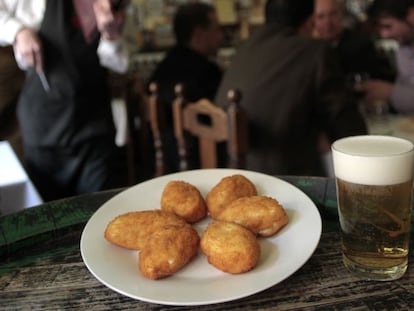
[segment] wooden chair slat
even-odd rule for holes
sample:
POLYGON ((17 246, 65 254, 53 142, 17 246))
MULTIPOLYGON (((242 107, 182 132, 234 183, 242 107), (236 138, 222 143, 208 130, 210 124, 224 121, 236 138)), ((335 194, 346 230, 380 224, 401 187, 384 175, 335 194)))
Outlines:
POLYGON ((228 167, 239 168, 245 167, 245 156, 248 146, 247 123, 247 119, 244 111, 239 104, 241 99, 240 92, 233 90, 229 90, 228 95, 229 106, 225 109, 204 98, 192 103, 184 98, 184 86, 180 84, 176 86, 176 98, 173 104, 174 130, 175 136, 177 140, 180 159, 180 170, 186 170, 190 168, 188 161, 189 156, 188 139, 189 136, 194 136, 198 138, 200 163, 201 168, 213 168, 218 167, 219 161, 217 144, 223 142, 227 143, 228 163, 228 167))

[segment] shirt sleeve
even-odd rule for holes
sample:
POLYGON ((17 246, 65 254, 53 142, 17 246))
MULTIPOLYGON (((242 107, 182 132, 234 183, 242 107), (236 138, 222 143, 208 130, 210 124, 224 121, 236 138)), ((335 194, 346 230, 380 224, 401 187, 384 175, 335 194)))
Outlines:
POLYGON ((0 0, 0 45, 4 46, 7 45, 13 45, 17 34, 24 26, 35 31, 38 31, 45 9, 45 0, 38 0, 34 1, 26 0, 0 0))
POLYGON ((112 41, 106 40, 102 38, 99 45, 97 53, 100 61, 100 64, 105 67, 119 73, 124 73, 128 70, 129 64, 129 52, 127 48, 126 44, 123 39, 112 41))
MULTIPOLYGON (((23 28, 26 27, 38 32, 45 9, 45 0, 38 0, 34 1, 26 0, 0 0, 0 46, 14 45, 17 33, 23 28)), ((15 49, 14 51, 15 59, 20 69, 25 70, 28 68, 20 54, 15 49)))
POLYGON ((22 24, 14 15, 13 9, 15 6, 15 1, 0 0, 0 45, 4 46, 7 45, 12 45, 15 39, 16 34, 22 26, 22 24))
POLYGON ((413 101, 414 95, 414 68, 413 59, 414 55, 412 51, 411 47, 401 47, 397 50, 396 57, 397 63, 398 75, 393 88, 390 98, 393 108, 400 113, 405 113, 410 114, 414 113, 414 105, 413 101))
POLYGON ((7 45, 11 45, 14 43, 16 35, 21 28, 23 28, 23 26, 18 20, 11 18, 9 19, 7 23, 3 23, 4 17, 2 13, 4 12, 0 12, 0 22, 1 26, 0 26, 2 29, 0 37, 0 45, 4 46, 7 45))
POLYGON ((393 107, 400 113, 406 114, 410 114, 414 113, 414 105, 413 101, 414 97, 414 85, 409 85, 397 82, 394 86, 391 96, 391 102, 393 107))

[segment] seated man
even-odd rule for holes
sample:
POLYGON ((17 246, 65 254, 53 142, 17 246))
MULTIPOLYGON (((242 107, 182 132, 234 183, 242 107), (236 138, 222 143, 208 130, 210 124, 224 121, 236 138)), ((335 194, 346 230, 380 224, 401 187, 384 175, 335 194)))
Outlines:
POLYGON ((395 75, 393 67, 387 57, 376 48, 374 38, 371 34, 357 28, 353 29, 345 26, 345 11, 344 4, 338 0, 315 0, 314 9, 314 33, 315 37, 329 41, 333 47, 337 56, 342 69, 346 75, 359 74, 365 74, 372 78, 383 79, 392 81, 395 75))
POLYGON ((377 79, 370 80, 363 83, 361 90, 366 93, 365 100, 369 103, 373 103, 377 101, 387 101, 391 103, 391 108, 400 113, 407 114, 414 114, 414 105, 413 101, 414 95, 414 51, 413 47, 414 43, 414 1, 406 0, 375 0, 369 10, 369 14, 372 20, 377 24, 379 33, 383 38, 396 40, 399 45, 396 56, 397 60, 397 77, 395 83, 377 79))
POLYGON ((275 175, 279 174, 292 175, 326 175, 318 147, 320 133, 325 133, 331 142, 341 137, 366 133, 365 123, 359 112, 355 97, 345 86, 345 81, 332 54, 332 50, 326 42, 310 38, 312 26, 313 0, 268 0, 265 10, 266 22, 261 29, 257 29, 238 51, 224 76, 215 101, 221 106, 226 105, 226 91, 230 88, 238 88, 242 94, 241 104, 247 112, 249 125, 250 147, 247 156, 247 168, 253 170, 275 175))
POLYGON ((167 128, 164 134, 164 152, 166 160, 165 166, 167 172, 178 170, 178 157, 177 150, 172 128, 172 111, 171 106, 175 96, 174 88, 176 84, 183 83, 186 91, 185 94, 188 100, 195 101, 201 98, 213 99, 215 95, 222 76, 222 72, 218 65, 209 58, 215 56, 222 41, 223 37, 217 18, 214 7, 203 3, 189 3, 179 7, 174 18, 174 32, 176 40, 176 45, 168 52, 166 56, 156 69, 149 81, 158 83, 159 87, 159 96, 165 108, 167 128))

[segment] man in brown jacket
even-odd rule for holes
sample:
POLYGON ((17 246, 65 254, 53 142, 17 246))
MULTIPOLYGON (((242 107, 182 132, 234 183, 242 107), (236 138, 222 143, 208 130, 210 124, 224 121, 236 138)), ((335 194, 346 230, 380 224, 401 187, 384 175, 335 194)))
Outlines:
POLYGON ((224 76, 215 101, 221 106, 225 105, 225 94, 229 88, 238 88, 242 94, 241 104, 247 112, 249 123, 250 149, 247 158, 247 168, 253 170, 271 174, 310 175, 325 175, 318 142, 323 132, 330 142, 340 137, 366 133, 365 123, 358 110, 357 102, 351 91, 346 88, 344 79, 328 45, 323 42, 310 38, 311 20, 313 9, 313 0, 269 0, 265 6, 266 24, 259 29, 241 46, 224 76))

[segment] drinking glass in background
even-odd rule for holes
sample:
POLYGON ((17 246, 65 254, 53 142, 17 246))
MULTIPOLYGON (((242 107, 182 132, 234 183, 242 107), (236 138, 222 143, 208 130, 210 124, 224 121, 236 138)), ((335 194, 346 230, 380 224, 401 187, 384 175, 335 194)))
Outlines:
POLYGON ((365 95, 364 91, 360 88, 360 86, 363 82, 368 80, 370 79, 370 75, 366 72, 357 72, 353 73, 347 74, 346 79, 348 86, 352 89, 354 93, 357 97, 358 99, 362 99, 365 95))
POLYGON ((376 100, 376 101, 369 103, 362 102, 363 108, 363 112, 367 124, 368 130, 370 134, 379 135, 388 135, 392 134, 391 120, 389 106, 388 102, 384 100, 376 100))
POLYGON ((374 135, 366 135, 349 137, 337 140, 332 145, 332 150, 334 169, 336 180, 338 207, 341 230, 342 242, 343 263, 350 272, 362 278, 385 281, 398 279, 403 276, 407 268, 408 260, 414 164, 414 145, 409 141, 397 137, 374 135))

